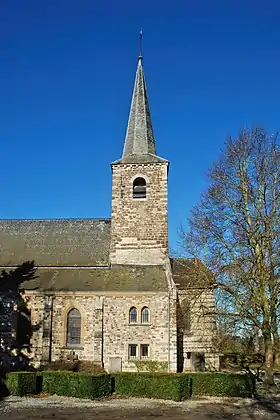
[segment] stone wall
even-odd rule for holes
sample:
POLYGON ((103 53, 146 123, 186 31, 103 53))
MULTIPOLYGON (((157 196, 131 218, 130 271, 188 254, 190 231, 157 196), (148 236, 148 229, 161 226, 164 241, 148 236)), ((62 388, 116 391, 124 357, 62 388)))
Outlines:
MULTIPOLYGON (((56 293, 53 298, 52 337, 51 354, 52 360, 69 357, 73 350, 78 358, 82 360, 90 360, 104 365, 105 369, 110 371, 115 358, 121 358, 122 371, 136 371, 135 360, 130 360, 128 354, 128 344, 148 344, 150 348, 149 360, 169 362, 169 370, 175 372, 177 368, 177 351, 180 351, 180 334, 182 338, 182 348, 184 360, 183 370, 187 371, 196 369, 193 356, 202 353, 205 359, 206 369, 219 369, 219 360, 213 345, 213 338, 216 330, 214 296, 213 290, 202 291, 180 290, 177 302, 175 293, 131 293, 121 294, 107 293, 103 295, 77 293, 56 293), (82 323, 81 346, 72 348, 66 346, 66 319, 68 311, 75 307, 81 312, 82 323), (129 324, 129 309, 133 306, 137 307, 139 318, 144 305, 150 309, 151 321, 149 325, 138 324, 129 324), (185 299, 190 300, 191 316, 190 329, 184 331, 180 311, 185 299), (178 319, 178 337, 177 334, 177 317, 178 319)), ((31 323, 41 327, 34 333, 32 339, 32 348, 35 365, 43 361, 47 361, 49 357, 50 336, 48 332, 50 328, 51 317, 46 308, 46 297, 30 293, 31 323)))
POLYGON ((41 327, 33 333, 32 340, 32 349, 34 360, 36 365, 49 360, 50 352, 52 361, 71 356, 73 351, 78 358, 82 360, 90 360, 101 363, 101 358, 102 338, 97 334, 102 328, 102 316, 100 316, 100 307, 102 309, 102 297, 85 294, 77 293, 66 294, 56 293, 52 295, 52 308, 48 308, 46 304, 46 297, 31 292, 27 292, 30 300, 31 314, 31 319, 33 324, 40 323, 41 327), (67 347, 66 342, 67 314, 73 308, 77 308, 81 314, 81 346, 67 347))
POLYGON ((183 371, 193 370, 197 369, 195 360, 200 354, 204 358, 206 370, 215 370, 219 369, 219 358, 214 346, 214 339, 216 330, 215 307, 214 292, 212 288, 206 290, 200 289, 179 290, 178 303, 179 341, 181 336, 182 341, 183 359, 184 362, 183 367, 183 371), (190 310, 189 325, 190 326, 184 325, 180 311, 187 306, 183 303, 188 301, 190 310))
POLYGON ((32 324, 42 325, 32 336, 32 348, 35 365, 39 365, 41 361, 47 361, 50 353, 50 340, 51 342, 51 359, 56 360, 69 357, 73 351, 80 360, 90 360, 103 365, 108 372, 111 368, 111 359, 119 356, 122 360, 122 371, 136 371, 135 362, 128 359, 128 344, 150 344, 149 360, 169 362, 170 370, 176 372, 177 364, 177 352, 176 301, 166 293, 149 294, 145 293, 131 294, 117 294, 109 293, 104 295, 84 294, 80 292, 72 293, 56 293, 50 302, 50 298, 29 292, 32 324), (77 308, 81 314, 81 345, 77 347, 66 347, 66 332, 67 312, 73 308, 77 308), (146 306, 150 309, 151 321, 149 325, 143 325, 139 322, 133 325, 129 325, 129 310, 133 305, 138 309, 140 318, 141 309, 146 306))
POLYGON ((46 348, 46 344, 43 340, 43 335, 45 311, 45 300, 44 296, 38 294, 34 295, 35 294, 26 293, 28 300, 28 306, 31 312, 31 322, 32 326, 36 326, 33 332, 31 340, 31 359, 36 368, 39 366, 41 361, 46 357, 46 352, 48 351, 46 348))
POLYGON ((165 263, 168 253, 167 194, 167 163, 125 164, 112 166, 112 212, 110 262, 114 264, 124 264, 139 265, 160 264, 165 263), (147 184, 147 194, 146 198, 140 199, 133 199, 133 182, 136 177, 141 177, 145 179, 147 184))
POLYGON ((104 300, 104 360, 106 369, 110 370, 111 359, 115 357, 121 356, 122 360, 122 371, 136 371, 135 360, 130 360, 128 356, 128 348, 129 344, 138 344, 136 345, 147 344, 150 346, 150 354, 149 359, 159 361, 170 362, 170 371, 176 371, 177 365, 177 358, 176 337, 174 337, 174 324, 176 328, 176 321, 174 309, 175 304, 171 297, 169 302, 168 293, 162 294, 158 293, 157 295, 147 294, 139 295, 106 297, 104 300), (138 320, 140 321, 141 310, 145 305, 150 309, 151 319, 150 325, 144 325, 139 322, 136 324, 129 324, 129 310, 134 305, 138 311, 138 320))
POLYGON ((4 295, 0 295, 0 315, 1 313, 0 320, 1 320, 0 325, 0 351, 10 347, 15 339, 15 334, 13 322, 14 307, 17 295, 11 293, 7 293, 4 295))

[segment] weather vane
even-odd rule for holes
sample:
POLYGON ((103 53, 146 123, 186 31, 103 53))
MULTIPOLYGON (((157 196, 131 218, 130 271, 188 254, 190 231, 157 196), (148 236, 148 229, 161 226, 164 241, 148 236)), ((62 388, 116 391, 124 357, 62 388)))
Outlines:
POLYGON ((142 29, 140 29, 139 44, 139 57, 142 57, 142 45, 143 33, 142 29))

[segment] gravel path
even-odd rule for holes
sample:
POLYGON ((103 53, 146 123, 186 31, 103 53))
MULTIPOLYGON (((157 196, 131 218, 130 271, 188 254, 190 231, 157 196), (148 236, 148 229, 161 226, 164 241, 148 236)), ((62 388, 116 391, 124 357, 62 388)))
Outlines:
POLYGON ((158 419, 163 420, 167 419, 182 420, 221 420, 225 419, 252 420, 260 420, 264 419, 268 420, 280 419, 280 414, 273 409, 269 409, 263 406, 258 402, 252 399, 222 398, 210 397, 199 399, 192 399, 182 402, 176 402, 172 401, 134 398, 123 399, 111 397, 106 399, 94 400, 89 400, 55 396, 40 398, 23 398, 11 396, 0 402, 0 416, 1 420, 22 420, 26 419, 35 420, 43 419, 72 420, 113 420, 122 419, 131 420, 158 419))

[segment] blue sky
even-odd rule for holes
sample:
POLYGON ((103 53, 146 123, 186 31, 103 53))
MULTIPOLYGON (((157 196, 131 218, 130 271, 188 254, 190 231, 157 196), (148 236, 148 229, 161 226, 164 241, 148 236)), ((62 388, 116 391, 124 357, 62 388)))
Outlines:
POLYGON ((178 229, 207 185, 205 173, 218 156, 226 138, 230 134, 235 136, 240 128, 261 123, 270 133, 279 130, 280 64, 280 28, 279 23, 280 1, 219 0, 174 1, 152 0, 133 1, 129 0, 0 0, 0 93, 1 195, 0 218, 110 217, 111 181, 110 163, 121 156, 137 62, 139 28, 143 28, 143 61, 157 145, 158 154, 170 160, 169 195, 169 234, 171 247, 175 249, 178 239, 178 229))

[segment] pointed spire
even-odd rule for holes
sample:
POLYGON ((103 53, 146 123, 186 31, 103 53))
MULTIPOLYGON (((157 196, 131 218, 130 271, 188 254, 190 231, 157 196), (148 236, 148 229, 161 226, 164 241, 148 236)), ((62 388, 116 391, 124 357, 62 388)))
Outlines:
POLYGON ((149 154, 156 155, 156 150, 154 137, 147 94, 146 86, 142 64, 142 29, 140 35, 140 48, 135 82, 130 111, 124 147, 122 158, 134 155, 145 155, 149 154))

